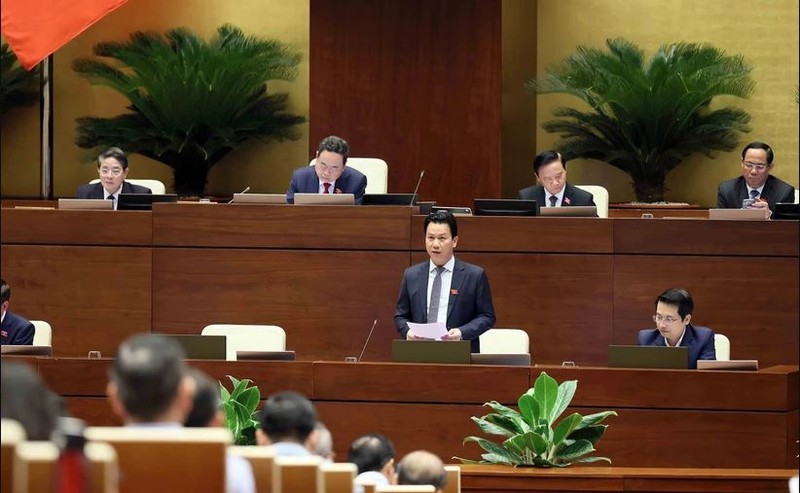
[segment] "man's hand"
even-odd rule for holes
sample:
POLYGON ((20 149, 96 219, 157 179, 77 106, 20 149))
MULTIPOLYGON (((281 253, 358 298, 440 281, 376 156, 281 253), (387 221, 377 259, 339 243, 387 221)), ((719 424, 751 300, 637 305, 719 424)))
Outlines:
POLYGON ((454 328, 449 330, 447 334, 445 334, 442 338, 442 340, 451 341, 458 341, 462 340, 462 334, 459 328, 454 328))
POLYGON ((769 206, 768 202, 760 197, 755 200, 755 202, 749 207, 763 209, 768 208, 769 206))
POLYGON ((410 330, 409 330, 406 335, 406 339, 409 340, 432 340, 427 338, 417 336, 410 330))

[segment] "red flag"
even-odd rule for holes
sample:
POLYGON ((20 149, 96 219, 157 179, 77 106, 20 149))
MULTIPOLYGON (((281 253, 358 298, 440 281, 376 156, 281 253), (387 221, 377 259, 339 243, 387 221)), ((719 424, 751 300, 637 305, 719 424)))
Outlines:
POLYGON ((19 59, 21 64, 28 70, 106 15, 126 2, 128 0, 3 0, 0 8, 2 15, 2 31, 10 47, 19 59))

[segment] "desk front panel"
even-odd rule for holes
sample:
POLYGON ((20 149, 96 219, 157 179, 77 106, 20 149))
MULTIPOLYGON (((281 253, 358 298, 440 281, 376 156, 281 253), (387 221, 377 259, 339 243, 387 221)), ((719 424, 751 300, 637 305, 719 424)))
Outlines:
POLYGON ((0 234, 3 244, 90 245, 147 246, 152 243, 152 222, 151 213, 146 211, 119 211, 65 210, 23 209, 1 208, 0 213, 0 234))

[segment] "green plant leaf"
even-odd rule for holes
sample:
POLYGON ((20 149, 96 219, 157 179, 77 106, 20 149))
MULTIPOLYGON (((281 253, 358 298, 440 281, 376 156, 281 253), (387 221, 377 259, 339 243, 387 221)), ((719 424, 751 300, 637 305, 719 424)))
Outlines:
POLYGON ((574 413, 563 419, 556 427, 553 434, 552 445, 553 448, 560 446, 565 439, 572 433, 581 422, 582 417, 579 413, 574 413))
POLYGON ((474 436, 469 436, 464 439, 464 443, 473 442, 478 444, 485 451, 505 459, 504 463, 511 464, 518 464, 523 462, 522 458, 514 452, 483 438, 474 436))
POLYGON ((260 401, 260 393, 258 387, 249 387, 244 390, 239 394, 238 399, 242 403, 248 414, 248 417, 252 417, 252 415, 256 409, 260 401))
POLYGON ((563 381, 558 387, 558 395, 552 412, 549 417, 549 422, 554 423, 570 404, 573 398, 577 388, 577 380, 563 381))
POLYGON ((488 406, 494 411, 502 416, 511 417, 519 417, 519 412, 496 401, 485 402, 484 406, 488 406))
POLYGON ((529 432, 524 435, 525 442, 528 449, 532 450, 535 456, 543 456, 547 453, 548 447, 548 442, 545 437, 539 434, 533 432, 529 432))
POLYGON ((555 408, 558 397, 558 385, 556 381, 545 372, 541 372, 534 383, 534 397, 539 404, 540 416, 547 419, 549 423, 553 421, 550 418, 555 408))
MULTIPOLYGON (((471 417, 472 421, 475 422, 484 433, 509 437, 514 436, 516 432, 505 427, 491 422, 485 419, 476 417, 471 417)), ((513 424, 510 421, 509 424, 513 424)))
POLYGON ((585 439, 595 445, 603 435, 608 425, 596 425, 584 428, 580 428, 573 431, 567 436, 571 440, 585 439))
POLYGON ((518 400, 518 405, 521 414, 525 419, 528 424, 532 427, 534 427, 540 417, 540 410, 538 401, 531 395, 524 393, 518 400))
POLYGON ((597 413, 593 414, 584 416, 583 417, 578 429, 598 424, 605 420, 607 417, 614 416, 619 416, 615 411, 604 411, 597 413))
POLYGON ((593 444, 586 440, 576 440, 575 442, 565 447, 558 451, 556 458, 561 461, 567 461, 574 462, 574 459, 585 455, 595 451, 593 444))

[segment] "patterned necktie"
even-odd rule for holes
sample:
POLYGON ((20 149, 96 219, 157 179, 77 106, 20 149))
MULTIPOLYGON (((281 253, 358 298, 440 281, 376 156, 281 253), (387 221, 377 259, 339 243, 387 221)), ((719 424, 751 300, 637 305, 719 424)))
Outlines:
POLYGON ((323 193, 325 194, 329 194, 330 192, 331 183, 329 183, 325 182, 324 184, 323 182, 324 189, 323 193))
POLYGON ((442 282, 441 275, 445 268, 443 267, 436 267, 436 274, 433 281, 432 286, 427 321, 429 323, 433 323, 437 322, 441 293, 441 286, 442 282))
POLYGON ((756 199, 759 195, 759 191, 754 189, 750 191, 750 198, 752 199, 756 199))
POLYGON ((557 200, 557 196, 553 196, 555 195, 551 196, 550 196, 549 200, 550 202, 550 206, 555 208, 557 200))

